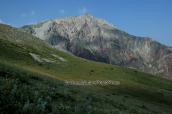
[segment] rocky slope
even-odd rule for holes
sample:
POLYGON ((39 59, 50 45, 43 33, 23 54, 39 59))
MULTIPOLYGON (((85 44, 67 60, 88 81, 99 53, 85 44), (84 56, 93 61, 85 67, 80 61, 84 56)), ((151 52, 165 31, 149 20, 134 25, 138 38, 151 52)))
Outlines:
POLYGON ((54 19, 50 19, 36 24, 24 26, 18 29, 27 32, 38 37, 56 48, 71 54, 87 59, 95 61, 107 63, 115 65, 123 66, 138 69, 138 70, 162 76, 165 78, 172 79, 172 48, 164 45, 148 37, 137 37, 129 34, 124 31, 118 29, 111 24, 104 20, 99 18, 96 18, 87 13, 86 14, 77 16, 69 17, 54 19))

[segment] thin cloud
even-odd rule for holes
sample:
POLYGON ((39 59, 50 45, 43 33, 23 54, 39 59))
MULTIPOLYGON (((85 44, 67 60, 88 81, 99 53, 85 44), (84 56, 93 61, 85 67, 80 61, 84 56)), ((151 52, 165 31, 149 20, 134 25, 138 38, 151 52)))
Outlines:
POLYGON ((20 15, 22 16, 20 17, 26 16, 26 14, 24 13, 20 15))
POLYGON ((64 10, 60 10, 61 13, 64 13, 64 10))
POLYGON ((9 25, 11 24, 7 23, 3 22, 0 18, 0 23, 9 25))
POLYGON ((81 15, 85 14, 88 10, 84 7, 81 9, 79 9, 79 14, 83 14, 81 15))
POLYGON ((35 15, 36 12, 32 10, 31 13, 33 15, 35 15))

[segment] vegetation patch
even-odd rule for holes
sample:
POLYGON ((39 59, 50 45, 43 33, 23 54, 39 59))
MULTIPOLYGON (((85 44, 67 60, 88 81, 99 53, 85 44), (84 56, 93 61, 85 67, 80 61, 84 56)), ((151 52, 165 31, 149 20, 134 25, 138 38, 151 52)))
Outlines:
POLYGON ((12 71, 10 67, 1 63, 0 76, 0 94, 1 92, 0 101, 0 112, 5 114, 12 113, 16 114, 21 113, 27 114, 28 113, 33 113, 37 114, 44 113, 42 114, 53 113, 72 113, 72 114, 85 112, 86 113, 93 113, 91 114, 100 113, 110 113, 115 112, 115 110, 122 113, 123 112, 130 112, 129 108, 122 104, 119 104, 111 99, 100 97, 99 95, 95 95, 91 93, 86 93, 80 89, 73 87, 65 85, 64 83, 57 80, 53 81, 54 79, 49 78, 45 76, 20 69, 14 68, 14 66, 12 71))

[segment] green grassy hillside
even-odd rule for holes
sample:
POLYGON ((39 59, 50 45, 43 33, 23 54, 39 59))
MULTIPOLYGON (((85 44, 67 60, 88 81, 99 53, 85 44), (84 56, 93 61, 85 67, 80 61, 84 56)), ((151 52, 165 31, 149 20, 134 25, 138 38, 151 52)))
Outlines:
POLYGON ((0 112, 5 113, 11 113, 9 109, 14 110, 13 112, 20 113, 27 113, 25 114, 33 113, 44 114, 51 113, 55 114, 60 113, 90 113, 94 114, 109 113, 125 113, 134 114, 157 113, 162 114, 166 113, 168 114, 172 113, 172 80, 168 80, 154 75, 138 71, 133 69, 91 61, 68 54, 53 48, 41 40, 8 25, 0 24, 0 90, 0 112), (66 80, 71 81, 94 81, 98 80, 103 81, 119 81, 120 85, 110 85, 112 84, 104 85, 67 85, 63 82, 66 80), (32 57, 30 53, 37 55, 43 62, 39 62, 32 57), (43 58, 53 61, 54 63, 43 61, 43 58), (63 62, 62 58, 67 60, 63 62))

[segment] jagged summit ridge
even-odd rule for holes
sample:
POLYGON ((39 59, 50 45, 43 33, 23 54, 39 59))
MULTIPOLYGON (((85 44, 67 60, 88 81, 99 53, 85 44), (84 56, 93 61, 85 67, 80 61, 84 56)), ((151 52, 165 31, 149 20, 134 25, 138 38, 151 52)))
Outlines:
POLYGON ((163 76, 163 77, 172 79, 172 52, 171 48, 160 43, 148 37, 137 37, 129 34, 122 30, 118 29, 111 24, 104 20, 100 18, 96 18, 91 15, 87 13, 86 14, 62 18, 48 20, 37 24, 38 25, 31 25, 25 26, 20 28, 20 30, 27 32, 38 37, 56 48, 73 54, 80 57, 91 60, 101 62, 122 66, 135 68, 142 71, 147 72, 154 74, 163 76))

